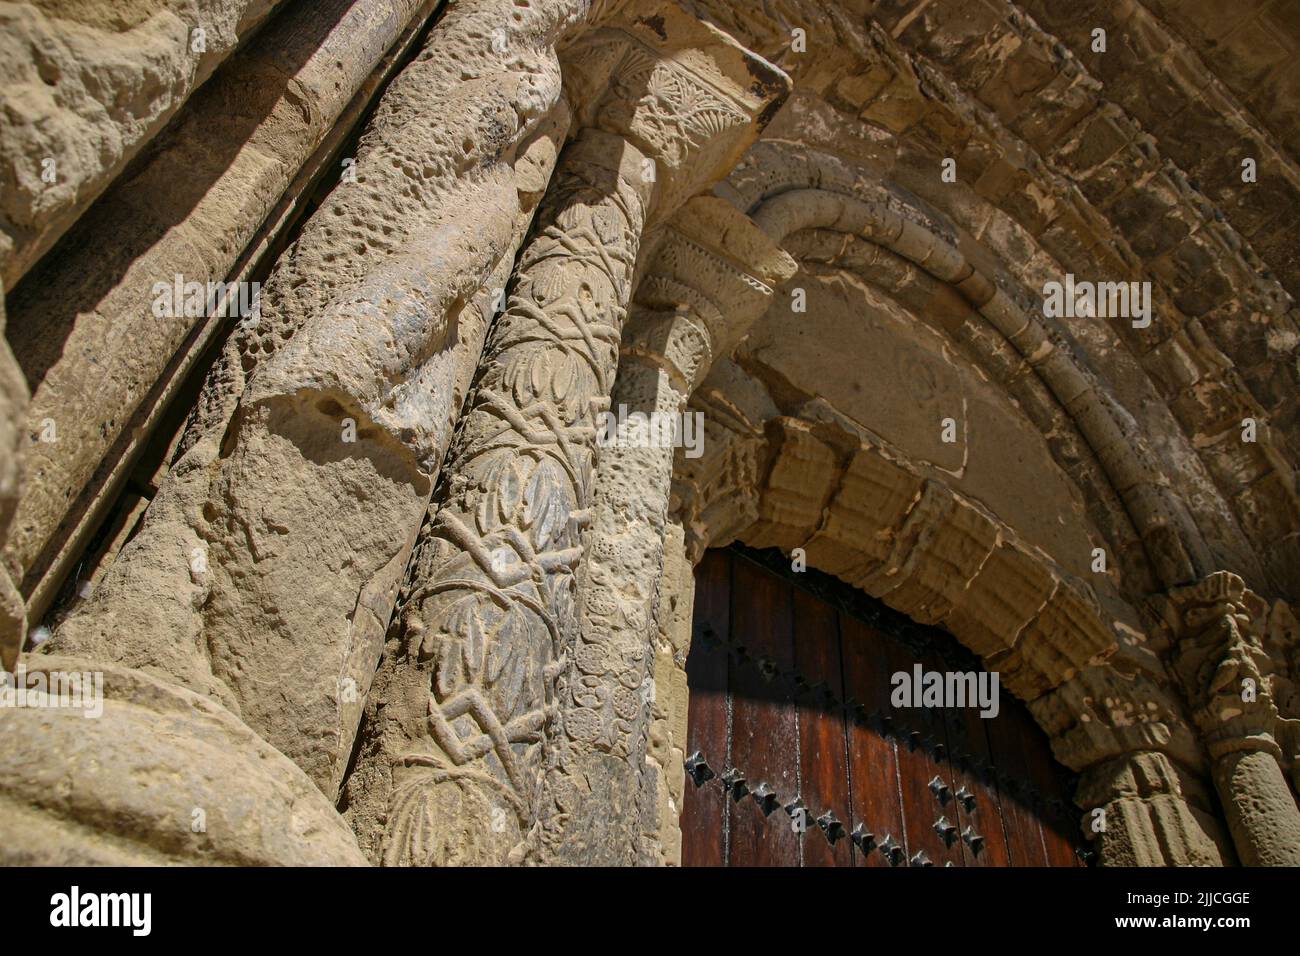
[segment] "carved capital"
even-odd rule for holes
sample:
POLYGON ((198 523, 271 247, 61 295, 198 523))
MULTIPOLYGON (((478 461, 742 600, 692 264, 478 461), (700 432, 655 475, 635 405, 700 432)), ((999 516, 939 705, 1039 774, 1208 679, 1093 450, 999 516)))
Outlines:
POLYGON ((637 286, 634 299, 637 306, 623 340, 624 355, 647 357, 681 378, 683 390, 689 392, 706 375, 716 358, 729 354, 768 307, 773 297, 773 288, 797 272, 797 263, 761 232, 749 218, 722 199, 699 195, 683 205, 665 228, 637 286))
POLYGON ((1280 758, 1280 751, 1273 735, 1279 714, 1273 700, 1270 661, 1253 625, 1264 604, 1246 588, 1241 578, 1230 572, 1216 571, 1194 585, 1174 589, 1168 593, 1164 617, 1173 635, 1169 658, 1172 670, 1182 685, 1192 714, 1212 758, 1237 750, 1264 750, 1280 758))
POLYGON ((671 215, 683 201, 726 174, 746 151, 788 94, 792 83, 783 71, 736 43, 733 39, 669 1, 661 0, 610 15, 599 27, 579 39, 563 53, 566 93, 581 126, 598 128, 625 138, 652 160, 642 173, 656 183, 654 208, 660 219, 671 215))

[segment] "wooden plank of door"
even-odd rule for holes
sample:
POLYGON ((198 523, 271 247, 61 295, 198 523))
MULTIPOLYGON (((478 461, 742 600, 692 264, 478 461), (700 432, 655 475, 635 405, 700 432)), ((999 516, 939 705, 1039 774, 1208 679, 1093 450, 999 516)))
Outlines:
MULTIPOLYGON (((695 634, 686 664, 689 695, 686 755, 701 753, 714 773, 720 775, 728 764, 727 659, 725 644, 730 632, 730 592, 731 556, 725 552, 711 550, 706 553, 696 570, 693 619, 695 634), (712 641, 702 632, 706 629, 712 632, 712 641)), ((682 866, 725 866, 726 797, 716 779, 697 787, 688 774, 681 817, 682 866)))
POLYGON ((843 688, 837 611, 831 604, 797 587, 793 593, 794 667, 812 687, 800 696, 798 715, 800 774, 803 802, 818 818, 828 810, 839 824, 837 839, 829 827, 809 826, 803 837, 802 863, 806 866, 852 866, 852 843, 848 838, 851 815, 844 712, 842 706, 843 688))
MULTIPOLYGON (((790 585, 744 558, 733 558, 731 616, 732 642, 744 645, 749 659, 731 666, 731 764, 745 775, 750 790, 765 782, 772 787, 783 805, 799 794, 797 715, 790 697, 790 683, 777 674, 790 674, 793 666, 792 629, 792 597, 790 585)), ((789 818, 780 808, 765 816, 756 801, 745 795, 738 801, 728 798, 729 841, 728 865, 799 866, 801 845, 789 818)))
POLYGON ((990 754, 997 771, 1000 806, 1007 839, 1011 866, 1047 866, 1046 850, 1036 810, 1023 794, 1005 784, 1008 777, 1022 786, 1030 781, 1028 762, 1021 737, 1023 729, 1015 719, 1016 710, 1023 706, 1008 694, 1003 694, 1000 713, 996 719, 983 721, 988 739, 990 754))
POLYGON ((909 861, 920 851, 936 866, 963 866, 964 862, 960 841, 947 842, 936 828, 941 819, 953 824, 954 795, 952 772, 947 760, 933 756, 932 746, 942 743, 946 756, 947 734, 943 707, 922 707, 917 697, 923 689, 915 683, 915 664, 920 663, 923 672, 944 672, 949 666, 937 654, 928 653, 918 658, 896 643, 882 639, 882 658, 891 673, 906 672, 912 684, 913 708, 890 708, 897 725, 911 731, 898 737, 899 762, 909 861), (947 785, 947 791, 936 791, 930 783, 936 779, 947 785))
MULTIPOLYGON (((898 754, 893 738, 880 733, 863 717, 874 713, 889 715, 889 669, 881 663, 879 652, 881 638, 872 628, 852 615, 843 612, 839 615, 845 696, 856 704, 847 725, 849 778, 852 812, 848 825, 851 831, 860 824, 881 844, 888 836, 905 849, 905 824, 898 778, 898 754)), ((855 865, 879 867, 891 865, 877 848, 855 855, 855 865)))
POLYGON ((966 801, 953 800, 955 811, 949 818, 957 827, 958 839, 968 826, 984 840, 974 843, 961 840, 961 847, 966 866, 1010 866, 1008 845, 999 803, 997 784, 993 777, 986 733, 978 706, 948 709, 948 761, 951 767, 954 795, 964 787, 969 795, 966 801))
POLYGON ((1022 740, 1030 744, 1026 748, 1030 777, 1047 805, 1040 814, 1040 821, 1048 865, 1070 867, 1085 865, 1075 850, 1084 840, 1079 828, 1078 814, 1073 813, 1073 797, 1064 781, 1064 771, 1054 760, 1046 736, 1027 709, 1018 704, 1008 716, 1015 722, 1022 740))

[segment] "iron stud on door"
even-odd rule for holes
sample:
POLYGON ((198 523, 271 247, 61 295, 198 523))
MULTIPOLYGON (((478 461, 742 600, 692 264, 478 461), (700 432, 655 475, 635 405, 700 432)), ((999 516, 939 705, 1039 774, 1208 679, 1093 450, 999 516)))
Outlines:
POLYGON ((764 781, 752 791, 751 795, 765 816, 769 815, 780 806, 780 802, 771 786, 764 781))
POLYGON ((685 761, 685 768, 696 786, 700 786, 717 776, 709 766, 700 752, 696 751, 685 761))

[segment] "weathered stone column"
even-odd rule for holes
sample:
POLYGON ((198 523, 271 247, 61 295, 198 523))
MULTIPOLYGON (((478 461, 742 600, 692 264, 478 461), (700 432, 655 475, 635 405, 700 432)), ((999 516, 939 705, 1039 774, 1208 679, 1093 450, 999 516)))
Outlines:
POLYGON ((755 118, 785 86, 784 75, 671 4, 657 4, 595 33, 568 56, 571 98, 585 128, 564 155, 523 257, 507 311, 496 323, 448 461, 429 532, 413 563, 413 588, 403 611, 404 627, 376 681, 367 740, 345 796, 362 845, 373 858, 390 865, 519 862, 539 848, 539 795, 556 717, 556 681, 567 665, 578 625, 576 571, 583 555, 582 528, 589 523, 598 416, 608 405, 637 256, 649 217, 666 218, 689 196, 731 167, 756 134, 755 118))
MULTIPOLYGON (((430 0, 332 0, 291 5, 192 98, 166 137, 69 230, 58 253, 45 258, 10 295, 10 342, 34 389, 24 430, 58 439, 29 442, 24 467, 32 477, 3 546, 4 560, 16 566, 32 619, 42 620, 66 575, 76 566, 176 392, 208 345, 236 322, 216 309, 199 316, 172 301, 172 315, 158 316, 159 286, 170 291, 177 279, 206 289, 207 283, 244 281, 297 196, 340 140, 386 71, 395 71, 392 48, 412 44, 429 15, 430 0)), ((332 182, 341 172, 336 166, 323 174, 332 182)))
POLYGON ((7 119, 0 133, 0 178, 7 186, 0 198, 0 281, 9 290, 75 220, 240 43, 256 30, 284 0, 194 0, 182 4, 165 0, 144 0, 128 5, 6 3, 0 11, 0 113, 7 119))
POLYGON ((635 809, 644 796, 647 811, 657 808, 662 768, 646 764, 652 705, 657 695, 654 634, 664 565, 666 525, 676 444, 688 457, 700 456, 703 422, 684 418, 687 400, 718 354, 728 354, 772 301, 772 286, 792 276, 797 264, 729 203, 710 196, 688 202, 673 219, 636 293, 636 305, 623 336, 619 368, 611 398, 610 425, 601 429, 603 447, 595 481, 592 528, 580 587, 581 629, 558 693, 561 732, 548 785, 547 849, 556 861, 575 864, 632 865, 641 857, 642 814, 635 809))
POLYGON ((1082 831, 1094 839, 1101 866, 1221 866, 1233 863, 1231 849, 1216 817, 1197 807, 1191 796, 1204 796, 1204 787, 1181 770, 1166 754, 1158 751, 1133 751, 1087 768, 1081 775, 1074 799, 1083 810, 1082 831))
POLYGON ((1272 665, 1254 630, 1252 619, 1267 610, 1263 602, 1247 591, 1240 576, 1219 570, 1196 584, 1170 591, 1168 608, 1173 612, 1174 646, 1170 652, 1172 667, 1180 679, 1212 763, 1212 774, 1240 860, 1245 865, 1300 866, 1300 810, 1279 762, 1283 755, 1273 733, 1278 719, 1269 676, 1272 665))
POLYGON ((433 29, 422 52, 385 91, 355 156, 355 181, 340 181, 277 264, 262 290, 260 317, 237 330, 207 380, 172 467, 137 532, 89 600, 55 633, 50 649, 137 668, 218 699, 309 774, 331 800, 337 795, 402 577, 496 304, 492 286, 503 283, 549 179, 568 125, 555 43, 586 14, 585 0, 543 0, 504 17, 497 3, 481 0, 459 4, 433 29))

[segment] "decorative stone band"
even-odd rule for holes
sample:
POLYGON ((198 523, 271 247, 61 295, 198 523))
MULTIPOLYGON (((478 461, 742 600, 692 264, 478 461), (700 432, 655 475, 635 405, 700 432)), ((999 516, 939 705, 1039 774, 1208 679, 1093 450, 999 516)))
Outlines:
MULTIPOLYGON (((804 548, 808 564, 859 587, 921 623, 942 625, 1001 674, 1005 687, 1030 702, 1116 650, 1116 636, 1100 614, 1089 588, 972 500, 923 475, 898 452, 846 431, 839 421, 813 422, 778 416, 767 422, 764 472, 756 480, 758 520, 735 534, 752 547, 804 548)), ((711 482, 712 458, 727 454, 721 442, 708 448, 703 459, 678 470, 682 520, 697 536, 694 551, 727 542, 728 508, 739 507, 743 495, 711 482), (717 507, 719 494, 730 500, 717 507)))

